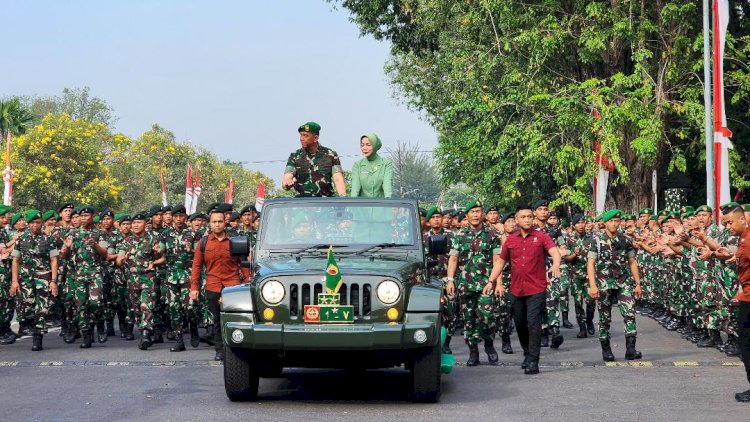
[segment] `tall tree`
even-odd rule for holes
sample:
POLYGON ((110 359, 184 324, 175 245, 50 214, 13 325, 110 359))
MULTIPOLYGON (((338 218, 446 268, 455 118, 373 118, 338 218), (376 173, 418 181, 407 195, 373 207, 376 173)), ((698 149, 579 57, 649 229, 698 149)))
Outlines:
POLYGON ((35 117, 37 122, 50 113, 58 115, 65 113, 69 115, 71 118, 85 120, 94 123, 102 123, 113 129, 117 119, 111 106, 104 100, 91 94, 89 86, 81 88, 64 88, 61 96, 23 97, 23 101, 35 117))
POLYGON ((414 198, 427 203, 436 203, 440 192, 440 181, 437 167, 430 156, 420 151, 419 145, 399 142, 395 149, 386 149, 387 156, 392 161, 394 170, 393 181, 393 192, 394 196, 414 198))

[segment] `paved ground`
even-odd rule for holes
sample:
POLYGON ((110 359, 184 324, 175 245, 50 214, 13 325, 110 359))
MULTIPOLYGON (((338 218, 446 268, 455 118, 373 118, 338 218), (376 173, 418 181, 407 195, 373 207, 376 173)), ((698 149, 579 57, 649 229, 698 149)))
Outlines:
MULTIPOLYGON (((261 379, 260 401, 256 403, 231 403, 226 399, 223 389, 222 367, 212 362, 213 352, 206 345, 181 353, 169 353, 169 344, 158 345, 146 352, 138 350, 135 342, 126 342, 118 337, 86 351, 65 343, 54 332, 45 336, 45 351, 31 353, 31 338, 25 338, 9 346, 0 346, 0 374, 4 387, 0 396, 0 405, 15 407, 13 420, 289 420, 297 419, 359 420, 509 420, 551 418, 558 420, 678 420, 682 421, 749 420, 750 406, 734 402, 734 393, 748 388, 740 361, 736 358, 729 358, 714 349, 700 349, 661 328, 650 319, 638 316, 639 348, 644 354, 642 362, 625 362, 622 332, 613 338, 613 349, 618 359, 614 364, 604 365, 596 339, 575 339, 576 330, 564 330, 565 342, 559 350, 543 349, 541 375, 525 376, 520 368, 521 354, 501 355, 501 365, 468 368, 463 365, 467 357, 467 348, 460 343, 454 347, 458 364, 452 374, 443 377, 443 394, 441 402, 435 405, 418 405, 407 402, 405 372, 398 370, 360 372, 304 370, 287 370, 283 379, 261 379)), ((619 331, 622 323, 618 321, 613 325, 619 331)))

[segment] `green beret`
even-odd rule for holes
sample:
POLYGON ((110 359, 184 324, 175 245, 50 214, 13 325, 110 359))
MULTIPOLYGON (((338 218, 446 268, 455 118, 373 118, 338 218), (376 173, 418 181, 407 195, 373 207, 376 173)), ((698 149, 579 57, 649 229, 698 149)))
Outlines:
POLYGON ((426 217, 427 210, 425 208, 419 207, 418 209, 420 217, 426 217))
POLYGON ((605 223, 614 218, 622 218, 623 214, 622 210, 617 209, 614 209, 604 212, 601 219, 605 223))
POLYGON ((571 224, 574 225, 575 225, 582 220, 584 220, 584 218, 583 214, 577 213, 571 217, 571 224))
POLYGON ((750 212, 750 204, 744 204, 743 206, 743 210, 746 212, 750 212))
POLYGON ((667 217, 667 219, 673 219, 680 220, 680 213, 676 211, 675 212, 671 212, 667 217))
POLYGON ((499 212, 499 209, 497 205, 492 205, 488 207, 485 212, 488 213, 491 211, 499 212))
POLYGON ((585 219, 586 222, 594 222, 594 218, 591 216, 586 216, 585 219))
POLYGON ((161 212, 166 213, 171 213, 172 211, 172 207, 171 207, 167 205, 161 207, 161 212))
POLYGON ((634 214, 625 214, 623 218, 627 221, 633 221, 637 220, 637 216, 634 214))
POLYGON ((216 208, 220 205, 218 204, 220 203, 216 202, 211 204, 207 207, 207 212, 205 213, 209 214, 216 208))
POLYGON ((251 212, 257 212, 257 211, 254 205, 248 205, 244 207, 243 207, 240 212, 240 215, 251 212))
POLYGON ((198 218, 202 218, 202 213, 197 212, 192 214, 188 217, 188 221, 192 222, 193 221, 198 218))
POLYGON ((183 205, 174 205, 176 206, 172 207, 171 211, 173 215, 182 214, 186 214, 186 207, 183 205))
POLYGON ((0 205, 0 216, 2 216, 10 212, 11 212, 12 208, 10 206, 4 205, 0 205))
POLYGON ((57 218, 57 212, 53 210, 46 210, 42 215, 42 219, 46 221, 52 218, 57 218))
POLYGON ((78 212, 80 214, 89 213, 87 214, 92 214, 96 213, 95 209, 93 206, 89 205, 83 205, 79 207, 78 212))
POLYGON ((80 208, 73 208, 71 212, 71 218, 74 215, 78 215, 80 214, 79 209, 80 208))
POLYGON ((680 210, 682 214, 689 212, 694 212, 694 207, 690 206, 682 206, 680 210))
POLYGON ((74 204, 70 202, 68 202, 63 204, 58 208, 59 213, 60 212, 63 212, 61 211, 67 208, 74 208, 74 204))
POLYGON ((670 211, 668 209, 664 209, 657 215, 664 217, 662 216, 666 216, 670 214, 670 211))
POLYGON ((739 209, 743 209, 741 205, 735 202, 728 202, 730 203, 723 204, 720 208, 723 215, 725 215, 735 211, 739 208, 739 209))
POLYGON ((604 213, 602 213, 598 215, 594 218, 594 222, 598 222, 601 221, 604 213))
POLYGON ((10 221, 12 227, 13 226, 24 216, 20 213, 21 212, 13 214, 10 221))
POLYGON ((661 216, 658 221, 659 221, 660 224, 664 224, 666 222, 670 219, 670 214, 666 214, 668 215, 661 216))
POLYGON ((685 218, 694 217, 695 215, 696 214, 692 211, 687 211, 689 212, 685 212, 682 217, 685 218))
POLYGON ((500 219, 500 223, 504 224, 508 219, 516 217, 515 216, 515 212, 508 212, 504 214, 503 214, 500 219))
POLYGON ((472 209, 478 207, 480 207, 481 209, 482 205, 481 202, 477 199, 470 201, 464 208, 464 212, 467 213, 472 209))
POLYGON ((163 212, 162 209, 163 208, 159 205, 153 205, 149 210, 148 214, 147 212, 148 217, 152 217, 157 214, 161 212, 163 212))
POLYGON ((713 208, 707 205, 702 205, 695 210, 695 213, 696 215, 701 212, 707 212, 710 214, 714 213, 713 212, 713 208))
POLYGON ((645 214, 649 215, 653 214, 653 210, 650 208, 643 208, 639 210, 639 216, 645 214))
POLYGON ((651 221, 657 221, 658 217, 657 215, 652 215, 650 218, 651 221))
POLYGON ((105 209, 99 216, 100 221, 102 219, 103 219, 108 216, 114 218, 114 213, 109 209, 105 209))
POLYGON ((442 212, 436 207, 438 206, 434 206, 430 208, 427 211, 425 216, 427 220, 431 219, 432 216, 436 214, 441 215, 442 217, 442 212))
POLYGON ((123 216, 127 214, 124 213, 116 213, 113 218, 114 218, 114 219, 119 221, 119 219, 123 216))
POLYGON ((303 124, 299 126, 298 131, 299 133, 306 132, 307 132, 315 134, 319 134, 321 129, 320 125, 318 123, 310 121, 303 124))
POLYGON ((127 214, 117 214, 116 217, 117 221, 121 223, 127 222, 131 222, 132 220, 131 216, 127 214))
POLYGON ((137 213, 132 216, 131 221, 135 221, 138 220, 143 221, 147 221, 149 218, 149 213, 145 212, 147 211, 142 211, 137 213))
POLYGON ((26 211, 23 215, 24 219, 28 222, 27 223, 32 221, 38 218, 41 218, 41 211, 35 209, 31 209, 26 211))

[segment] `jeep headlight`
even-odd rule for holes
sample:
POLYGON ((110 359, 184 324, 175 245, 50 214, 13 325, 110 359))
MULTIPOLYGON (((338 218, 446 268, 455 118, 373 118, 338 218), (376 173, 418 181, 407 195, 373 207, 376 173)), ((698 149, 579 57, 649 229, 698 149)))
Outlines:
POLYGON ((398 299, 400 295, 400 290, 399 286, 395 281, 385 280, 379 284, 376 290, 376 293, 379 300, 381 303, 388 305, 395 303, 398 299))
POLYGON ((271 305, 275 305, 281 302, 284 298, 285 294, 285 290, 283 285, 280 281, 272 280, 264 283, 261 289, 261 295, 264 301, 271 305))

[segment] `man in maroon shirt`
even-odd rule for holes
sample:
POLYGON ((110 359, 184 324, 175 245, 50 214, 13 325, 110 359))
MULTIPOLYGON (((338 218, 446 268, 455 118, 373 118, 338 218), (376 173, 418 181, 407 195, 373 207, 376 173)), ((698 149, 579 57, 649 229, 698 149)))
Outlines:
MULTIPOLYGON (((750 382, 750 228, 740 205, 732 202, 721 206, 722 222, 732 235, 740 236, 738 249, 735 255, 738 276, 741 287, 739 292, 730 302, 730 306, 738 308, 738 340, 741 357, 744 364, 748 382, 750 382)), ((750 402, 750 389, 741 393, 735 394, 735 399, 740 402, 750 402)))
POLYGON ((240 265, 240 259, 231 255, 229 237, 226 232, 226 225, 224 213, 217 209, 213 209, 210 214, 209 219, 210 232, 205 238, 205 247, 203 247, 203 239, 199 240, 199 244, 195 249, 191 277, 190 300, 198 300, 200 288, 200 279, 202 268, 206 267, 206 283, 205 288, 208 307, 213 316, 214 326, 214 343, 216 351, 215 360, 224 361, 224 351, 221 333, 220 308, 220 300, 222 288, 240 284, 243 276, 246 280, 249 275, 246 269, 242 269, 240 265))
MULTIPOLYGON (((546 302, 547 280, 545 262, 546 252, 552 257, 553 263, 550 272, 553 277, 560 277, 560 269, 561 257, 558 249, 548 234, 533 227, 533 213, 530 206, 517 207, 515 218, 518 230, 507 238, 502 246, 499 265, 502 269, 507 261, 511 263, 511 276, 510 291, 513 298, 513 305, 515 324, 525 358, 522 366, 526 375, 539 373, 538 367, 542 326, 542 317, 546 302)), ((504 298, 505 292, 502 282, 501 272, 495 285, 495 295, 504 298)))

